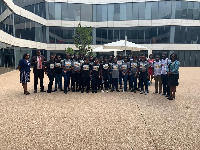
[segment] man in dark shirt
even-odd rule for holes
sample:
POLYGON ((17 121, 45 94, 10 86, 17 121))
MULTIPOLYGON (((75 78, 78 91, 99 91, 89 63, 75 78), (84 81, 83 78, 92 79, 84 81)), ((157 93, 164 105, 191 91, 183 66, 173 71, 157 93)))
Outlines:
POLYGON ((60 55, 58 55, 55 60, 55 91, 57 91, 57 85, 59 89, 60 87, 60 91, 63 91, 62 86, 62 66, 61 59, 60 55))
POLYGON ((81 67, 83 78, 83 86, 81 92, 82 94, 84 92, 84 88, 87 86, 86 92, 89 93, 90 87, 90 71, 92 68, 90 67, 92 67, 89 62, 89 58, 85 58, 85 62, 83 63, 81 67))
POLYGON ((97 89, 98 85, 99 81, 98 83, 100 76, 100 65, 97 58, 95 58, 94 65, 93 63, 92 70, 90 70, 90 75, 92 75, 92 80, 91 84, 92 88, 92 93, 97 93, 97 89))
POLYGON ((108 92, 109 84, 109 73, 110 65, 107 61, 107 57, 105 55, 103 65, 101 65, 101 76, 104 82, 104 87, 106 91, 107 92, 108 92))
POLYGON ((54 57, 52 54, 50 57, 50 61, 47 62, 45 68, 45 75, 46 73, 49 79, 49 81, 47 93, 49 93, 53 92, 52 89, 52 87, 55 75, 55 64, 54 57))

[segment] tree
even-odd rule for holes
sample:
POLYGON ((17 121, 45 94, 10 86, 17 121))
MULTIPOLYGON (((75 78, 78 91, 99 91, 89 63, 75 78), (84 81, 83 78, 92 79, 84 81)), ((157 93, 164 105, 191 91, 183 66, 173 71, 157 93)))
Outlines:
POLYGON ((89 27, 82 27, 80 23, 79 22, 78 27, 75 32, 74 41, 75 45, 79 50, 81 54, 87 54, 89 51, 92 52, 91 46, 90 46, 92 43, 92 30, 91 26, 89 27))
POLYGON ((68 54, 72 55, 71 54, 73 55, 75 52, 73 49, 73 48, 68 47, 66 51, 66 47, 65 49, 65 53, 68 54))

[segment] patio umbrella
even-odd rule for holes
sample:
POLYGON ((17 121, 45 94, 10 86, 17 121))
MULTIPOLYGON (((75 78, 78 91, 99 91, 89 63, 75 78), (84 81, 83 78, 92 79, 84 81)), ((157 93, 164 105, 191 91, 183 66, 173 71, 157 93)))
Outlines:
POLYGON ((148 50, 148 48, 134 43, 124 40, 121 40, 119 41, 106 44, 104 44, 103 48, 106 49, 116 49, 125 50, 125 56, 126 54, 126 50, 137 51, 144 50, 148 50))
POLYGON ((94 49, 93 48, 93 52, 113 52, 118 51, 122 51, 124 50, 114 49, 104 49, 103 46, 99 46, 101 47, 98 47, 94 49))

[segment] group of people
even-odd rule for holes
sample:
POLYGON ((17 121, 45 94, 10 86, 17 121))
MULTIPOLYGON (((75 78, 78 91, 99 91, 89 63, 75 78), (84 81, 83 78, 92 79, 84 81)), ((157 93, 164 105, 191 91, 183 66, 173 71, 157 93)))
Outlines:
POLYGON ((31 61, 29 61, 30 54, 24 54, 23 59, 21 59, 19 63, 20 77, 20 82, 23 86, 25 96, 30 94, 27 89, 27 82, 30 82, 30 67, 33 66, 34 80, 34 93, 37 93, 38 77, 40 80, 40 91, 45 93, 43 82, 44 74, 48 75, 49 81, 47 93, 55 92, 59 90, 64 92, 66 95, 68 91, 77 92, 85 92, 89 93, 91 88, 92 93, 97 93, 99 89, 102 92, 108 92, 109 88, 111 93, 112 91, 120 92, 118 86, 124 92, 128 91, 136 93, 136 91, 140 91, 140 94, 145 94, 146 96, 149 91, 148 87, 152 82, 153 77, 155 80, 155 93, 161 94, 165 96, 170 100, 175 99, 176 86, 178 86, 179 72, 179 62, 175 53, 171 54, 170 59, 167 58, 167 53, 163 53, 161 60, 159 55, 156 55, 155 59, 153 58, 153 54, 150 55, 148 60, 144 54, 140 54, 139 56, 131 55, 123 57, 122 55, 118 55, 118 57, 109 56, 109 59, 107 56, 98 58, 96 57, 79 55, 72 55, 66 54, 66 59, 61 59, 61 56, 55 54, 50 56, 50 60, 48 62, 45 57, 41 55, 41 51, 37 50, 36 55, 32 57, 31 61), (53 85, 55 79, 55 89, 53 90, 53 85), (62 78, 64 78, 64 88, 62 82, 62 78), (122 82, 123 81, 124 85, 122 88, 122 82), (129 86, 127 85, 129 82, 129 86))

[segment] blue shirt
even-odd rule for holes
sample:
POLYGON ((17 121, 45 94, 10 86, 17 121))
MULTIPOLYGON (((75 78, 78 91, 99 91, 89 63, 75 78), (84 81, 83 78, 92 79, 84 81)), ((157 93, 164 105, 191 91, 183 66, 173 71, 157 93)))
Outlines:
POLYGON ((20 71, 24 71, 28 72, 32 71, 30 69, 31 64, 29 60, 27 62, 25 59, 21 59, 19 62, 19 64, 20 68, 21 66, 20 71))
POLYGON ((168 67, 168 71, 171 72, 173 73, 171 74, 179 74, 179 70, 178 72, 179 68, 180 62, 176 60, 176 61, 170 63, 168 67))

